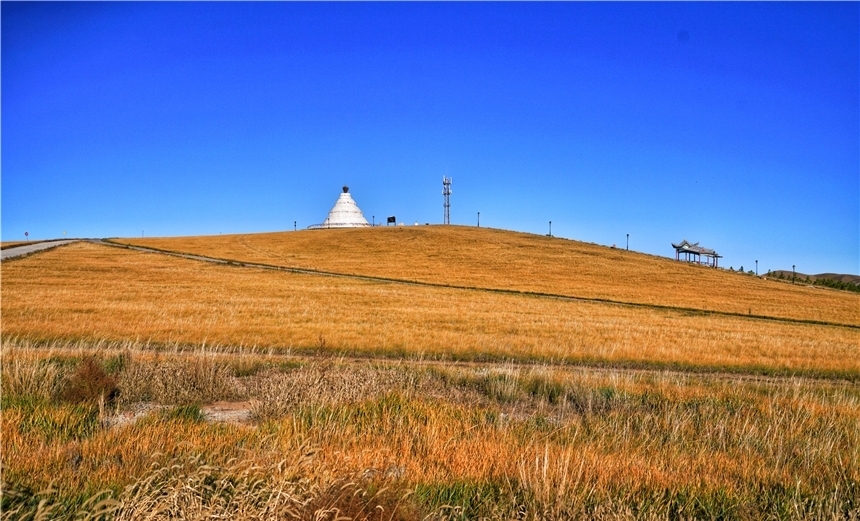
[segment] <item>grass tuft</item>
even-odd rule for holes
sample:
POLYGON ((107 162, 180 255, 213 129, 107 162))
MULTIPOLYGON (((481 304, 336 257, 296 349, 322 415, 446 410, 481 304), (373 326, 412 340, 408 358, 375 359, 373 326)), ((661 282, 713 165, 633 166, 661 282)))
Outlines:
POLYGON ((59 395, 61 400, 72 403, 96 403, 100 402, 111 403, 119 396, 119 389, 115 378, 107 374, 101 363, 92 356, 86 356, 65 381, 59 395))

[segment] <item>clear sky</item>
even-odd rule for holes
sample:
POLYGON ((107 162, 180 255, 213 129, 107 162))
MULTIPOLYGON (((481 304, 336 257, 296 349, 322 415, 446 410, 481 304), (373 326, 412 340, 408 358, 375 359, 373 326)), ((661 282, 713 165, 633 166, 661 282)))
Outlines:
POLYGON ((322 222, 345 184, 369 220, 395 215, 402 223, 442 223, 442 176, 452 176, 451 219, 454 224, 486 226, 546 234, 551 220, 553 235, 624 248, 628 232, 631 249, 673 257, 671 243, 686 239, 718 250, 726 266, 767 269, 860 273, 860 3, 681 3, 255 3, 3 2, 2 9, 2 239, 77 237, 194 235, 289 230, 322 222))

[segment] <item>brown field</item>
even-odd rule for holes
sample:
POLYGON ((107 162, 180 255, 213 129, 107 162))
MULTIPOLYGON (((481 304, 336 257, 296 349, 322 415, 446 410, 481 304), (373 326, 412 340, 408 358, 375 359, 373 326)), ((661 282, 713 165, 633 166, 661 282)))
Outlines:
POLYGON ((38 242, 42 241, 5 241, 0 243, 0 249, 4 249, 38 242))
MULTIPOLYGON (((462 286, 509 289, 699 309, 860 325, 860 295, 769 280, 675 261, 670 259, 568 240, 486 228, 423 226, 419 227, 385 227, 196 237, 121 239, 117 242, 237 260, 342 273, 350 273, 462 286)), ((673 252, 667 242, 667 255, 673 252)))
POLYGON ((797 321, 858 322, 856 294, 794 286, 581 243, 491 230, 448 229, 455 254, 445 259, 430 241, 445 228, 338 230, 246 236, 152 240, 150 246, 247 261, 479 288, 509 289, 646 304, 654 307, 283 271, 212 263, 83 242, 2 263, 0 299, 0 411, 0 519, 300 519, 304 520, 581 519, 783 519, 860 520, 860 328, 797 321), (216 406, 244 413, 237 420, 209 415, 216 406), (679 308, 739 313, 737 317, 679 308))
POLYGON ((298 351, 459 359, 463 360, 506 359, 721 370, 832 375, 854 379, 860 376, 860 329, 711 315, 550 298, 368 281, 220 265, 87 243, 79 243, 3 265, 2 326, 4 336, 40 339, 134 340, 142 343, 238 346, 298 351))
POLYGON ((856 519, 860 512, 860 393, 857 386, 790 379, 760 382, 668 373, 633 373, 516 365, 452 366, 371 362, 290 362, 277 356, 137 351, 128 344, 104 344, 96 351, 58 343, 46 349, 5 341, 3 348, 4 412, 2 419, 6 509, 44 500, 53 519, 96 508, 81 504, 76 495, 111 499, 100 506, 128 520, 163 509, 159 519, 219 516, 234 518, 361 519, 572 519, 713 519, 856 519), (109 406, 49 402, 77 361, 94 352, 113 370, 120 390, 119 401, 109 406), (251 421, 224 425, 202 420, 196 403, 221 400, 251 400, 251 421), (174 405, 145 415, 135 422, 112 426, 111 420, 143 398, 174 405))

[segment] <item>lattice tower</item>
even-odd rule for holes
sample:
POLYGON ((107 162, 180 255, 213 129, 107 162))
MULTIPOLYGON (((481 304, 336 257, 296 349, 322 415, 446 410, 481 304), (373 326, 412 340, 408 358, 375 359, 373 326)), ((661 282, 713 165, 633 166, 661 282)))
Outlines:
POLYGON ((451 188, 452 180, 451 178, 443 176, 443 185, 444 207, 444 224, 449 226, 450 222, 450 196, 452 192, 451 188))

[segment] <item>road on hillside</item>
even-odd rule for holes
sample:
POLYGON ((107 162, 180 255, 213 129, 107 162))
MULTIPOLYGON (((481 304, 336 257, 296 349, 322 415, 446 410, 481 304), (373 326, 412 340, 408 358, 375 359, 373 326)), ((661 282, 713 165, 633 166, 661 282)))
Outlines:
POLYGON ((72 243, 78 241, 75 239, 68 240, 49 241, 23 245, 0 250, 0 260, 5 260, 16 257, 72 243))

